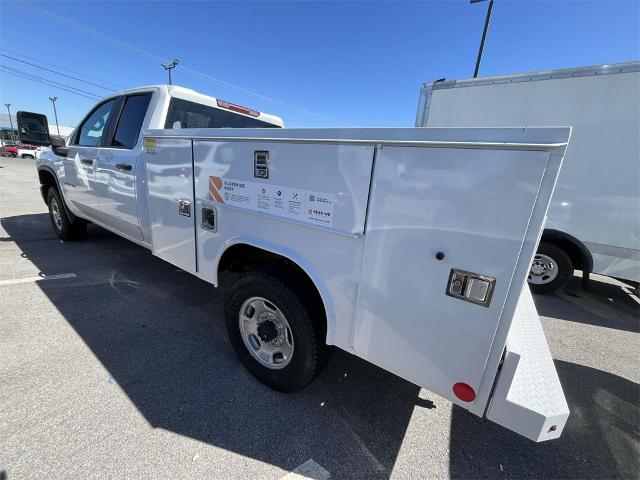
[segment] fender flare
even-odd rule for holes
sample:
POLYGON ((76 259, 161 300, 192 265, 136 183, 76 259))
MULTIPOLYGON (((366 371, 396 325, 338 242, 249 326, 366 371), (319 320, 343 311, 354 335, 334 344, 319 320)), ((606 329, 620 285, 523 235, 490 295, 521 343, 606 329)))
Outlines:
POLYGON ((330 293, 325 284, 321 276, 311 264, 293 250, 274 244, 248 236, 235 236, 230 238, 220 246, 214 260, 214 264, 216 275, 216 287, 218 283, 218 270, 220 261, 225 252, 232 246, 242 244, 251 246, 284 257, 302 269, 311 280, 320 295, 325 311, 327 324, 326 343, 330 345, 334 344, 335 327, 336 321, 334 308, 330 293))
MULTIPOLYGON (((58 191, 61 196, 64 203, 64 207, 67 214, 72 222, 76 220, 79 217, 75 216, 68 206, 67 198, 66 200, 65 193, 60 184, 59 179, 54 170, 50 166, 46 165, 41 165, 37 167, 37 172, 44 171, 52 175, 53 177, 58 191)), ((41 188, 41 196, 46 204, 47 200, 44 195, 44 192, 41 188)))
POLYGON ((593 271, 593 258, 591 253, 587 247, 577 238, 572 235, 562 231, 554 229, 544 229, 541 239, 541 241, 547 240, 553 243, 554 240, 573 245, 578 251, 582 260, 583 266, 583 277, 582 282, 584 289, 588 285, 590 273, 593 271))

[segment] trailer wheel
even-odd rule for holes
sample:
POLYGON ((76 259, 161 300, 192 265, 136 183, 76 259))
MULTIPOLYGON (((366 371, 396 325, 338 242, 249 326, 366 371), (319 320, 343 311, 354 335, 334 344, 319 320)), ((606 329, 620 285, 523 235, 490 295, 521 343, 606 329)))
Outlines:
POLYGON ((303 295, 294 292, 279 276, 261 271, 253 271, 241 275, 229 289, 225 309, 226 326, 232 344, 242 363, 256 378, 269 387, 281 392, 293 392, 303 389, 318 375, 324 365, 326 346, 321 332, 319 312, 315 312, 304 299, 303 295))
POLYGON ((565 251, 553 244, 548 242, 541 242, 534 257, 528 277, 528 282, 533 293, 549 293, 565 287, 574 274, 574 268, 570 258, 565 251))
POLYGON ((86 223, 83 221, 71 222, 67 214, 65 206, 56 188, 51 186, 47 192, 47 203, 51 221, 54 231, 59 238, 66 241, 76 240, 82 238, 86 235, 86 223))

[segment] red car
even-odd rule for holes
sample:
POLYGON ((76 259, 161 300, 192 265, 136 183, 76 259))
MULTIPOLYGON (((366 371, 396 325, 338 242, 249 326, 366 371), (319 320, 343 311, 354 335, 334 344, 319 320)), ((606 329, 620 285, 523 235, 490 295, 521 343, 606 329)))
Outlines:
POLYGON ((17 145, 13 144, 8 144, 0 148, 0 154, 4 156, 8 156, 15 157, 17 156, 17 145))

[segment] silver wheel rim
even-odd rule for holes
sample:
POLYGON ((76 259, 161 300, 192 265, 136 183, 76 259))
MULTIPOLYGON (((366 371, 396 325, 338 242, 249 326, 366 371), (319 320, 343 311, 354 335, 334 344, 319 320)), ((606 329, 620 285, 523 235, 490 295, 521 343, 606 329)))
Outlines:
POLYGON ((285 317, 279 309, 271 302, 262 297, 251 297, 242 304, 239 314, 239 327, 242 339, 249 353, 262 365, 271 369, 281 369, 287 366, 291 360, 294 349, 294 342, 291 329, 285 317))
POLYGON ((54 197, 51 202, 51 214, 55 225, 58 230, 62 230, 62 219, 60 209, 56 199, 54 197))
POLYGON ((555 280, 559 273, 557 264, 553 258, 543 254, 536 254, 533 261, 528 278, 529 283, 539 285, 547 284, 555 280))

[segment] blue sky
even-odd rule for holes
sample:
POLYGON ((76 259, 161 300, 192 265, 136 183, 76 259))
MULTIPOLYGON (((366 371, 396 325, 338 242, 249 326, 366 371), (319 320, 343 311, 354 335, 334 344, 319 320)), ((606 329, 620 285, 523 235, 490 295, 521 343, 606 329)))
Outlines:
MULTIPOLYGON (((43 65, 76 76, 75 71, 99 79, 81 78, 113 89, 166 82, 159 59, 179 58, 181 63, 174 73, 174 83, 283 117, 288 127, 374 126, 413 126, 420 84, 440 78, 458 79, 472 76, 487 3, 470 5, 467 0, 405 2, 144 2, 0 2, 0 53, 43 65), (203 77, 202 74, 284 103, 267 100, 203 77)), ((640 1, 520 1, 496 0, 480 76, 635 60, 640 59, 640 1)), ((74 126, 96 101, 0 72, 0 103, 12 103, 12 112, 23 109, 45 113, 54 120, 49 96, 57 96, 60 124, 74 126)), ((108 90, 57 75, 1 56, 0 64, 102 96, 109 94, 108 90)))

